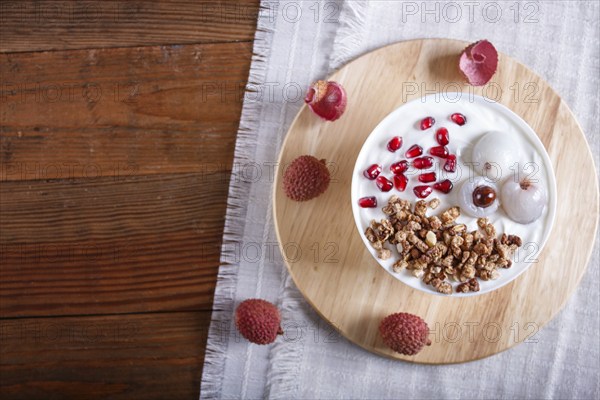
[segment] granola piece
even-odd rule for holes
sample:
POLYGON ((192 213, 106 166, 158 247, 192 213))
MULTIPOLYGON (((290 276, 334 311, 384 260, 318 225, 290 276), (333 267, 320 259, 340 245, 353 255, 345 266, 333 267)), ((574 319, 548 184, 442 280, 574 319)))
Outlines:
POLYGON ((464 240, 461 236, 454 236, 451 241, 450 244, 450 248, 454 257, 459 258, 463 252, 460 246, 463 244, 464 240))
POLYGON ((452 227, 452 234, 457 235, 457 234, 461 234, 464 232, 466 232, 466 225, 464 224, 457 224, 452 227))
POLYGON ((475 277, 478 270, 477 271, 473 265, 466 264, 463 268, 461 272, 460 271, 459 280, 462 282, 464 282, 475 277))
POLYGON ((365 235, 367 239, 370 243, 373 243, 377 241, 378 240, 376 235, 374 231, 371 227, 367 227, 367 228, 365 231, 365 235))
POLYGON ((411 243, 420 251, 422 252, 426 252, 429 248, 426 243, 414 234, 414 232, 410 232, 407 239, 411 243))
POLYGON ((487 236, 491 238, 495 238, 496 236, 496 230, 494 226, 493 225, 488 223, 485 227, 484 230, 487 236))
POLYGON ((407 229, 413 231, 417 231, 422 229, 421 225, 419 222, 413 221, 409 221, 406 226, 407 229))
POLYGON ((519 236, 515 235, 508 235, 506 239, 506 243, 502 243, 505 244, 506 244, 512 247, 512 246, 521 247, 522 245, 522 240, 519 236))
POLYGON ((451 245, 451 240, 452 242, 453 237, 449 232, 445 231, 444 230, 442 234, 444 243, 449 246, 451 245))
POLYGON ((488 218, 478 218, 477 220, 477 224, 479 228, 484 229, 487 224, 489 223, 488 218))
POLYGON ((435 209, 439 206, 440 202, 441 201, 437 198, 435 198, 430 201, 429 201, 428 205, 431 209, 435 209))
POLYGON ((460 215, 460 208, 456 206, 450 208, 443 213, 442 212, 441 219, 444 224, 445 224, 454 222, 460 215))
POLYGON ((428 231, 426 234, 425 239, 425 243, 431 248, 435 246, 437 242, 436 234, 431 231, 428 231))
POLYGON ((448 255, 442 259, 442 265, 446 267, 451 267, 453 266, 454 258, 452 255, 448 255))
POLYGON ((468 233, 463 236, 464 241, 461 247, 463 251, 470 250, 473 245, 474 239, 473 234, 469 233, 468 233))
POLYGON ((441 228, 442 224, 441 220, 436 216, 432 216, 428 219, 430 227, 430 228, 437 231, 438 230, 441 228))
POLYGON ((381 250, 383 247, 383 242, 378 240, 372 243, 371 243, 373 248, 376 250, 381 250))
POLYGON ((487 281, 492 279, 492 272, 485 269, 481 269, 483 270, 477 270, 476 276, 482 280, 487 281))
POLYGON ((474 292, 478 292, 480 289, 479 283, 476 278, 473 278, 457 286, 456 291, 462 293, 474 292))
POLYGON ((430 284, 434 279, 438 279, 432 271, 427 271, 423 276, 423 278, 422 279, 425 284, 430 284))
POLYGON ((460 284, 456 287, 456 292, 459 293, 467 293, 471 291, 467 282, 465 282, 460 284))
POLYGON ((435 278, 431 283, 434 288, 440 293, 445 294, 451 294, 452 292, 452 287, 449 283, 442 280, 438 278, 435 278))
POLYGON ((382 212, 387 215, 391 215, 396 213, 396 212, 392 203, 389 203, 383 207, 382 208, 382 212))
POLYGON ((427 204, 425 200, 418 200, 415 205, 414 212, 417 216, 424 217, 425 217, 426 212, 427 208, 427 204))
POLYGON ((494 243, 497 252, 501 259, 509 259, 512 254, 510 247, 508 245, 502 244, 497 240, 496 239, 494 243))
POLYGON ((395 273, 398 273, 404 269, 406 269, 408 266, 408 262, 403 259, 400 259, 394 263, 392 268, 395 273))
POLYGON ((487 255, 491 253, 491 249, 487 249, 489 248, 483 243, 479 242, 472 248, 474 253, 475 253, 478 255, 487 255))
POLYGON ((412 248, 410 251, 410 255, 413 260, 418 260, 416 259, 420 258, 421 252, 416 248, 412 248))
POLYGON ((425 274, 424 270, 420 269, 413 269, 412 272, 413 276, 417 277, 415 278, 420 278, 425 274))
POLYGON ((390 250, 386 248, 383 248, 377 251, 377 257, 383 260, 385 260, 391 258, 392 255, 391 250, 390 250))

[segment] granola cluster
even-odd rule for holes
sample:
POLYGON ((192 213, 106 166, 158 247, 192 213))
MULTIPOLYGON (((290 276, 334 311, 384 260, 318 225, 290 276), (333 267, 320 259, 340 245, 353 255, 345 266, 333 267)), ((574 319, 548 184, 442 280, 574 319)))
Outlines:
POLYGON ((422 278, 425 283, 431 285, 440 293, 452 294, 452 286, 449 281, 462 282, 455 288, 458 293, 476 292, 480 290, 478 278, 485 281, 499 278, 499 268, 510 268, 512 264, 511 257, 515 250, 523 244, 519 236, 502 234, 498 239, 495 227, 485 218, 478 218, 478 230, 468 232, 466 224, 455 223, 460 214, 460 207, 451 207, 437 216, 426 216, 427 208, 436 209, 440 202, 437 198, 428 203, 423 200, 417 201, 413 210, 410 202, 393 195, 381 210, 388 216, 379 222, 373 220, 364 233, 380 259, 390 259, 393 252, 384 245, 389 243, 395 246, 400 256, 393 266, 394 273, 405 269, 410 270, 415 277, 422 278))

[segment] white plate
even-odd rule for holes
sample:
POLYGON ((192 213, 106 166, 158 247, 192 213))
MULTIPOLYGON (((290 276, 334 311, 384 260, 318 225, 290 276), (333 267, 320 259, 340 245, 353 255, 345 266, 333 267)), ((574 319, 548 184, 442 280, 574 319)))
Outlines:
MULTIPOLYGON (((405 192, 398 192, 395 188, 383 194, 374 182, 363 177, 363 171, 375 162, 383 166, 381 173, 392 180, 393 174, 388 170, 391 164, 405 158, 404 154, 411 145, 418 144, 423 147, 424 155, 428 155, 428 148, 438 145, 435 139, 435 131, 443 126, 449 130, 450 140, 448 147, 451 153, 457 155, 457 169, 455 173, 446 173, 442 168, 445 161, 434 156, 435 166, 427 171, 436 171, 439 180, 449 178, 454 184, 454 189, 448 195, 435 191, 425 200, 437 197, 442 202, 437 209, 428 211, 428 215, 437 215, 449 207, 459 205, 456 197, 462 183, 469 178, 477 175, 469 165, 472 147, 481 136, 492 130, 504 132, 514 138, 515 147, 521 154, 520 166, 501 166, 503 177, 496 182, 501 186, 505 179, 515 179, 515 174, 520 170, 520 177, 527 176, 531 179, 537 179, 547 189, 548 203, 541 217, 529 225, 520 224, 510 219, 501 207, 487 218, 495 225, 498 234, 516 234, 522 238, 524 244, 514 255, 512 268, 500 270, 501 276, 498 280, 480 281, 480 291, 473 293, 452 293, 453 297, 476 296, 498 289, 516 278, 535 262, 548 238, 552 228, 556 210, 556 183, 551 161, 543 145, 534 131, 526 122, 506 107, 486 98, 468 93, 445 93, 431 95, 410 101, 390 113, 370 134, 363 145, 357 159, 353 173, 351 192, 353 212, 357 227, 366 247, 381 266, 395 278, 412 287, 427 293, 439 294, 434 288, 423 283, 421 279, 413 276, 409 271, 393 272, 392 265, 398 258, 397 250, 390 243, 385 246, 392 251, 393 256, 387 260, 379 259, 364 234, 372 219, 380 220, 386 217, 381 210, 391 195, 395 194, 412 202, 419 200, 413 193, 413 187, 419 184, 416 177, 421 171, 410 168, 407 173, 409 183, 405 192), (358 199, 367 196, 376 196, 378 203, 377 208, 367 209, 358 206, 358 199), (402 136, 404 142, 401 149, 394 153, 387 150, 387 143, 394 136, 402 136), (435 117, 436 123, 432 128, 422 131, 419 127, 420 121, 427 116, 435 117), (450 120, 450 115, 456 112, 464 114, 468 120, 465 125, 459 126, 450 120)), ((466 224, 469 231, 477 229, 476 220, 463 212, 456 222, 466 224)), ((458 283, 451 282, 455 288, 458 283)), ((489 178, 494 179, 493 173, 489 178)))

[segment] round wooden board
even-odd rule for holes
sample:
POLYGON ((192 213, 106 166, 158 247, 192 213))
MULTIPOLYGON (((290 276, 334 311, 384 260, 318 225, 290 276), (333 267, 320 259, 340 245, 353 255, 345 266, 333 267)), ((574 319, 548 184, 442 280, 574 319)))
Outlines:
POLYGON ((498 70, 491 83, 482 88, 473 88, 465 84, 457 69, 457 56, 468 43, 452 40, 432 39, 398 43, 367 54, 350 63, 329 78, 344 85, 348 94, 348 107, 342 118, 333 123, 320 121, 306 106, 301 109, 289 130, 281 151, 279 165, 284 166, 300 155, 310 154, 334 164, 333 180, 326 193, 316 199, 301 203, 288 200, 282 189, 282 167, 277 172, 274 191, 274 215, 277 234, 287 265, 296 285, 316 311, 349 340, 374 353, 414 362, 438 364, 466 362, 495 354, 525 340, 535 340, 535 333, 559 311, 576 288, 585 271, 593 247, 598 221, 598 185, 590 150, 579 125, 567 106, 545 81, 521 64, 501 53, 498 70), (380 267, 365 248, 354 222, 350 200, 351 177, 356 158, 364 141, 376 125, 390 112, 409 100, 434 92, 451 92, 456 91, 471 92, 497 100, 522 117, 539 135, 551 158, 556 175, 558 191, 558 207, 553 231, 538 261, 513 282, 491 293, 467 298, 444 297, 415 290, 395 279, 380 267), (383 343, 378 333, 378 323, 388 314, 400 311, 409 312, 423 317, 430 326, 432 344, 415 356, 409 357, 392 352, 383 343))

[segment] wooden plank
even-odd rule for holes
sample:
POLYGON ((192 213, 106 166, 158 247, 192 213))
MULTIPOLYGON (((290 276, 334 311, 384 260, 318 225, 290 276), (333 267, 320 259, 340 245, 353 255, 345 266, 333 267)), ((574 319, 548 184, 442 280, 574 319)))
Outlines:
POLYGON ((0 122, 0 181, 39 179, 66 179, 82 177, 115 176, 122 169, 125 173, 148 174, 213 170, 230 165, 252 49, 251 43, 220 44, 68 51, 64 52, 0 54, 1 99, 0 122))
POLYGON ((146 0, 126 1, 114 1, 96 0, 81 2, 73 0, 49 1, 29 1, 4 1, 0 3, 0 52, 16 52, 152 45, 163 44, 181 44, 249 40, 253 40, 259 6, 259 0, 239 0, 235 2, 207 0, 179 0, 157 1, 146 0))
POLYGON ((4 399, 53 399, 74 398, 97 399, 161 399, 165 398, 180 399, 198 398, 204 352, 211 312, 182 312, 182 313, 50 318, 0 320, 0 396, 4 399))
POLYGON ((218 173, 135 176, 119 182, 106 178, 96 180, 5 182, 0 185, 0 277, 0 312, 3 317, 137 312, 163 310, 210 310, 217 273, 228 186, 227 170, 218 173))

